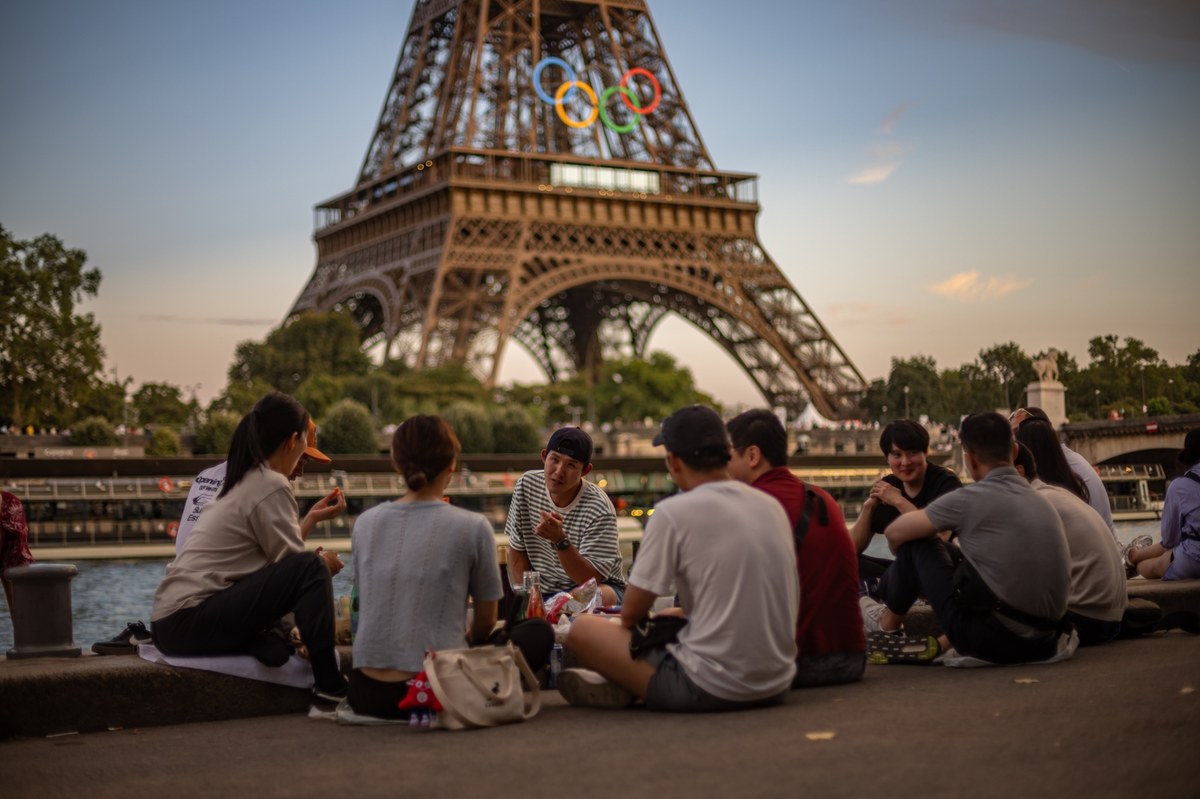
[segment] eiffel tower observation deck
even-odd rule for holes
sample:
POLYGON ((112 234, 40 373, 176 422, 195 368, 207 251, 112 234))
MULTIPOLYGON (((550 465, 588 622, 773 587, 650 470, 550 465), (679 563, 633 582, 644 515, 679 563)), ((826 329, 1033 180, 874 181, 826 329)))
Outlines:
POLYGON ((644 357, 651 332, 668 313, 679 314, 713 339, 744 369, 769 404, 797 411, 810 401, 827 418, 852 416, 865 385, 860 374, 757 239, 757 176, 716 169, 686 103, 645 2, 641 0, 418 0, 371 141, 353 189, 316 206, 317 264, 290 313, 348 307, 363 328, 364 346, 419 368, 453 361, 466 363, 490 385, 496 381, 502 353, 511 340, 524 347, 552 381, 576 373, 594 376, 605 357, 644 357))

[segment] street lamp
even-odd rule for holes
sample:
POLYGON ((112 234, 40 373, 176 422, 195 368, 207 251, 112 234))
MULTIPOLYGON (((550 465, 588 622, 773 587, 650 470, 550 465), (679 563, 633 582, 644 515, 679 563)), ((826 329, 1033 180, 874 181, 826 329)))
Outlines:
POLYGON ((906 384, 903 388, 904 399, 905 403, 905 419, 910 418, 909 405, 909 399, 910 387, 906 384))
POLYGON ((1142 415, 1146 417, 1148 409, 1146 401, 1145 382, 1145 378, 1144 373, 1145 369, 1145 365, 1143 362, 1140 366, 1141 387, 1142 397, 1142 415))
POLYGON ((1095 415, 1097 419, 1100 419, 1099 404, 1099 399, 1100 391, 1098 388, 1094 390, 1095 402, 1095 415))

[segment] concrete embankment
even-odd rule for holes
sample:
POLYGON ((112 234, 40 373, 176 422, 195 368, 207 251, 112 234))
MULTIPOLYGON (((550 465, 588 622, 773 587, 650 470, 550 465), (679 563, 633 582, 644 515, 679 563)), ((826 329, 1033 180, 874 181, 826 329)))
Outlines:
MULTIPOLYGON (((1199 779, 1192 767, 1200 716, 1200 637, 1176 631, 1079 651, 1071 661, 1054 665, 957 670, 934 666, 871 666, 860 684, 792 692, 782 707, 740 713, 681 717, 638 710, 602 711, 568 707, 554 691, 544 692, 542 713, 530 723, 469 733, 412 730, 406 727, 341 727, 297 714, 137 729, 0 742, 5 797, 212 796, 511 796, 604 795, 668 797, 1005 797, 1196 797, 1199 779)), ((92 677, 91 692, 117 691, 114 704, 158 703, 157 713, 181 713, 203 704, 229 707, 246 696, 212 680, 208 693, 165 668, 163 677, 129 680, 135 690, 92 677), (154 697, 161 692, 175 692, 174 706, 154 697)), ((76 697, 47 690, 42 702, 65 704, 76 697)), ((121 672, 120 660, 139 670, 132 658, 107 658, 103 668, 121 672)), ((8 685, 0 708, 13 698, 8 685)))

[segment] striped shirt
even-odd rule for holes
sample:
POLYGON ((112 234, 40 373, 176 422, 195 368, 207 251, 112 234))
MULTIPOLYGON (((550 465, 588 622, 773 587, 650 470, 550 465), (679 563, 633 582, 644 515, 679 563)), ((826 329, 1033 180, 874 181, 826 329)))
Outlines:
POLYGON ((600 581, 624 585, 615 513, 612 503, 602 489, 585 480, 572 503, 564 508, 556 506, 547 489, 543 470, 531 470, 519 478, 514 488, 505 526, 510 548, 526 553, 533 569, 540 573, 543 595, 548 595, 574 587, 575 583, 564 570, 554 545, 536 534, 535 529, 540 522, 542 511, 559 513, 563 518, 563 529, 572 544, 600 575, 600 581))

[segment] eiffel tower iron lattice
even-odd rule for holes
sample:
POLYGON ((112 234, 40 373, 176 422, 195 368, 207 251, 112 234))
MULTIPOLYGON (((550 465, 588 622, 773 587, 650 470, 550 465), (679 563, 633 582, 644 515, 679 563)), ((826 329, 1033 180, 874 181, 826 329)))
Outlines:
POLYGON ((809 399, 826 417, 853 415, 865 381, 757 240, 757 175, 716 170, 680 90, 645 2, 641 0, 418 0, 356 188, 316 206, 317 265, 290 313, 346 307, 363 328, 364 343, 418 367, 464 361, 491 385, 496 379, 502 352, 511 339, 522 345, 553 380, 582 370, 595 376, 603 358, 619 354, 644 357, 650 332, 669 313, 679 314, 720 344, 747 373, 769 403, 799 410, 809 399))

